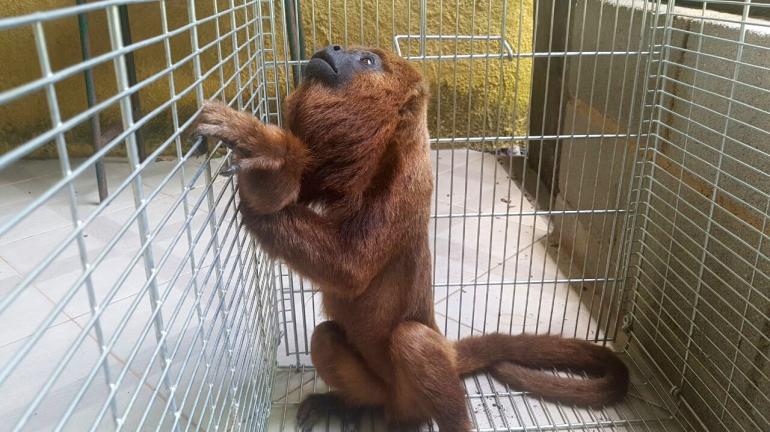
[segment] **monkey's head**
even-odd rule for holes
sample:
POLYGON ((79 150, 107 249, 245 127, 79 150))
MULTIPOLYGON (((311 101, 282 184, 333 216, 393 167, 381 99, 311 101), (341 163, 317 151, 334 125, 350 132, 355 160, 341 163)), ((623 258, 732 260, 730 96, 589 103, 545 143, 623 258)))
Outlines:
POLYGON ((330 150, 329 145, 342 149, 348 146, 387 141, 396 130, 424 125, 428 91, 420 75, 407 61, 392 53, 377 48, 356 48, 344 49, 336 44, 315 53, 305 67, 301 85, 286 101, 286 118, 289 128, 311 146, 324 146, 324 150, 330 150))

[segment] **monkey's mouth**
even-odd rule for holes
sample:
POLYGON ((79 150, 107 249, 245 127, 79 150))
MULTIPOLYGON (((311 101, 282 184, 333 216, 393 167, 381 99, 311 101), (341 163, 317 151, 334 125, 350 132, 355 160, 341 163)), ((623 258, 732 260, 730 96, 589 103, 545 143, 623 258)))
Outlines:
POLYGON ((315 54, 311 59, 309 63, 315 63, 320 65, 323 64, 328 67, 337 75, 338 71, 334 63, 333 59, 328 58, 328 56, 324 53, 315 54))
POLYGON ((312 80, 319 81, 327 85, 335 85, 337 80, 339 71, 335 64, 335 62, 324 53, 316 53, 305 66, 303 74, 305 80, 312 80))
POLYGON ((337 75, 338 71, 332 62, 319 57, 312 57, 305 68, 304 75, 309 78, 320 78, 324 81, 337 75))

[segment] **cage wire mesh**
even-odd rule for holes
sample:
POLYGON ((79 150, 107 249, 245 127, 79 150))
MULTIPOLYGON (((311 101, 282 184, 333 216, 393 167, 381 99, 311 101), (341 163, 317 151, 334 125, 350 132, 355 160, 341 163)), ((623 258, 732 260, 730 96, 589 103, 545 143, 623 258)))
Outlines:
MULTIPOLYGON (((432 85, 429 120, 435 186, 431 227, 435 307, 438 324, 450 339, 486 332, 558 334, 612 346, 632 369, 632 388, 625 404, 593 411, 555 404, 513 390, 483 374, 464 380, 474 428, 480 431, 612 430, 770 430, 770 264, 768 248, 770 97, 770 6, 764 1, 721 1, 561 0, 373 0, 107 0, 96 2, 51 2, 57 9, 14 3, 0 20, 0 113, 0 412, 5 430, 293 430, 297 404, 307 393, 329 390, 311 368, 308 337, 324 316, 311 284, 266 258, 242 227, 234 179, 218 175, 230 158, 221 145, 190 138, 188 131, 203 99, 216 97, 272 123, 282 124, 280 103, 301 78, 301 65, 313 51, 331 43, 389 47, 412 62, 432 85)), ((366 418, 363 430, 386 430, 377 418, 366 418)), ((321 430, 347 428, 331 417, 321 430)))
MULTIPOLYGON (((233 429, 264 430, 268 412, 278 329, 272 263, 263 256, 244 229, 237 208, 235 181, 215 175, 226 161, 217 147, 208 152, 200 139, 188 144, 185 132, 203 98, 222 98, 267 120, 272 73, 266 69, 265 36, 272 33, 269 11, 263 2, 208 3, 193 2, 103 1, 0 19, 3 58, 15 63, 4 76, 1 97, 6 123, 0 167, 2 171, 2 263, 0 404, 4 430, 191 430, 233 429)), ((13 6, 32 10, 40 5, 13 6)))

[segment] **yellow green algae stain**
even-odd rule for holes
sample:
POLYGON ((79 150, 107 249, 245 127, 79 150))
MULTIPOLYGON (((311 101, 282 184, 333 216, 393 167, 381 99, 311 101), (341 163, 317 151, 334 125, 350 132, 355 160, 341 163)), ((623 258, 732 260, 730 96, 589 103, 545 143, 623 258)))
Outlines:
MULTIPOLYGON (((529 53, 532 49, 532 1, 496 0, 446 2, 429 0, 424 22, 427 34, 444 36, 441 41, 427 41, 424 52, 429 55, 493 54, 498 58, 414 61, 431 84, 432 95, 429 122, 432 137, 450 138, 517 135, 526 132, 532 58, 499 58, 503 51, 498 40, 485 40, 486 35, 503 35, 514 52, 529 53), (458 41, 452 35, 476 35, 474 42, 458 41)), ((401 40, 403 54, 417 55, 420 30, 420 2, 415 0, 382 1, 302 0, 300 6, 306 58, 315 49, 331 43, 374 46, 392 49, 394 34, 412 34, 413 40, 401 40)), ((181 63, 173 72, 174 93, 180 96, 176 106, 182 127, 197 109, 196 85, 202 86, 204 95, 210 98, 222 85, 221 77, 225 77, 225 95, 229 100, 237 94, 236 80, 227 81, 234 73, 234 57, 226 57, 232 52, 231 13, 200 23, 197 29, 201 69, 207 76, 199 85, 196 81, 189 28, 168 39, 172 63, 181 63), (220 51, 225 60, 219 68, 220 51), (224 35, 217 45, 217 34, 224 35)), ((6 152, 38 136, 53 126, 45 89, 41 89, 0 107, 0 152, 6 152)), ((0 91, 5 91, 41 78, 42 74, 31 26, 0 32, 0 91)), ((139 82, 158 75, 163 76, 138 91, 142 115, 162 107, 171 96, 171 74, 163 72, 167 65, 165 43, 161 40, 134 53, 139 82)), ((82 62, 77 18, 73 16, 46 22, 43 26, 53 73, 82 62)), ((241 83, 247 83, 261 65, 256 56, 262 44, 272 48, 273 37, 260 38, 255 32, 256 25, 243 27, 243 23, 254 18, 256 7, 239 8, 234 15, 238 28, 235 33, 239 46, 248 40, 249 50, 244 46, 237 59, 242 68, 241 83)), ((67 121, 87 109, 85 86, 82 71, 56 83, 54 88, 62 122, 67 121)), ((131 33, 135 42, 163 35, 160 3, 130 5, 131 33)), ((150 151, 167 141, 174 132, 171 107, 166 107, 141 129, 142 138, 150 151)), ((264 53, 268 61, 272 55, 278 60, 278 77, 266 68, 265 78, 279 81, 280 92, 285 94, 285 75, 281 70, 288 51, 282 37, 284 20, 281 1, 272 3, 275 22, 275 51, 264 53)), ((88 14, 92 56, 97 57, 111 51, 105 12, 101 10, 88 14)), ((74 157, 92 154, 90 122, 86 119, 64 134, 69 155, 74 157)), ((98 102, 106 101, 118 92, 113 61, 104 61, 93 68, 98 102)), ((74 2, 64 0, 43 0, 36 2, 0 1, 8 17, 69 6, 74 2)), ((122 130, 120 107, 116 100, 99 114, 103 138, 110 139, 122 130)), ((188 24, 187 1, 165 1, 168 28, 171 32, 188 24)), ((195 1, 197 18, 202 19, 227 9, 229 2, 195 1)), ((32 153, 30 157, 56 157, 57 151, 52 139, 32 153)), ((270 2, 258 2, 263 13, 262 30, 269 32, 270 2)), ((253 88, 247 85, 241 96, 244 101, 252 100, 253 88)), ((126 154, 122 142, 109 155, 126 154)), ((510 142, 499 142, 497 146, 508 146, 510 142)), ((170 145, 166 153, 173 153, 174 146, 170 145)))
MULTIPOLYGON (((426 40, 424 52, 427 56, 442 56, 444 60, 412 60, 431 84, 432 95, 429 114, 429 124, 432 137, 441 138, 487 137, 521 135, 526 133, 530 96, 532 57, 499 56, 506 52, 498 38, 486 40, 486 36, 503 36, 514 53, 532 53, 533 0, 431 1, 424 2, 427 13, 424 21, 425 35, 441 36, 441 40, 426 40), (458 39, 457 35, 475 35, 473 41, 458 39), (477 59, 461 59, 461 55, 475 54, 477 59)), ((300 11, 303 28, 306 58, 316 49, 331 43, 394 48, 394 35, 411 35, 409 39, 401 38, 399 45, 403 55, 419 57, 419 36, 421 32, 420 1, 414 0, 396 1, 314 0, 302 2, 300 11)), ((498 147, 507 147, 511 141, 496 143, 498 147)), ((278 25, 283 25, 283 17, 279 13, 278 25)), ((495 144, 487 140, 486 149, 495 144)))

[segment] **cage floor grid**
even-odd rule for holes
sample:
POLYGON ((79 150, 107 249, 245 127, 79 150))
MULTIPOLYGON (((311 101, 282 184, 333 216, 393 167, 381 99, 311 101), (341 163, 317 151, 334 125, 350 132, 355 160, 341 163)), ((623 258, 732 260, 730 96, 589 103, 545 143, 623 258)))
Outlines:
MULTIPOLYGON (((597 410, 583 409, 546 402, 521 392, 512 390, 486 374, 479 374, 465 379, 466 399, 474 429, 478 432, 505 431, 647 431, 681 431, 678 421, 665 406, 652 377, 642 371, 641 365, 628 354, 621 355, 632 371, 632 384, 627 398, 622 404, 597 410)), ((295 416, 300 402, 307 394, 327 392, 329 388, 310 367, 296 368, 279 368, 276 372, 273 393, 273 403, 268 431, 297 431, 295 416)), ((313 432, 332 432, 343 431, 376 432, 388 430, 382 419, 374 416, 369 416, 362 419, 359 425, 343 424, 338 418, 329 418, 314 427, 313 432)), ((439 430, 433 425, 425 425, 419 432, 439 430)))

